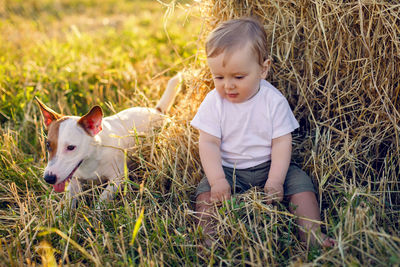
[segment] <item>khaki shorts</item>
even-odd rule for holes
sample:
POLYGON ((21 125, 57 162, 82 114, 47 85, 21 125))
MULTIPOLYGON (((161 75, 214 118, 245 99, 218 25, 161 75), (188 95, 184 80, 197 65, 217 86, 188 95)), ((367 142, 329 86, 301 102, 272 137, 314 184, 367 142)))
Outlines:
MULTIPOLYGON (((223 166, 225 176, 232 189, 232 194, 245 192, 252 187, 260 187, 262 191, 267 179, 270 167, 270 161, 257 165, 257 166, 245 169, 235 169, 223 166)), ((284 196, 289 196, 298 193, 310 191, 316 193, 316 190, 310 177, 295 164, 291 163, 288 169, 284 184, 284 196)), ((206 177, 203 177, 196 190, 196 199, 199 194, 206 192, 210 192, 211 188, 206 177)))

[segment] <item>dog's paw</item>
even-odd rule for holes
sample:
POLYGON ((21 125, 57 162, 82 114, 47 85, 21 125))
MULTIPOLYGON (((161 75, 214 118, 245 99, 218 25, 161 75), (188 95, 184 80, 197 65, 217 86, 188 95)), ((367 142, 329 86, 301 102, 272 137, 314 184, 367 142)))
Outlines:
POLYGON ((102 204, 103 203, 99 202, 97 204, 96 202, 95 209, 96 213, 97 212, 102 210, 103 208, 102 204))
POLYGON ((73 209, 72 209, 68 206, 64 206, 61 210, 61 214, 62 218, 69 218, 71 215, 73 209))
POLYGON ((102 201, 101 198, 95 205, 95 211, 97 212, 104 211, 104 210, 106 207, 107 202, 106 201, 102 201))
POLYGON ((73 210, 77 208, 78 206, 78 200, 76 198, 72 198, 70 201, 70 205, 69 206, 71 210, 73 210))

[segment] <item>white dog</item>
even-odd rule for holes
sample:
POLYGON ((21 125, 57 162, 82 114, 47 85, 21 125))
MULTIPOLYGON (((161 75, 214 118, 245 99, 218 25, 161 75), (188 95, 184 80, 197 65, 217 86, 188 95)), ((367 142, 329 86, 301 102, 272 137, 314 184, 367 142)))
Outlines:
POLYGON ((76 200, 73 196, 82 191, 79 180, 106 180, 110 181, 100 196, 100 201, 106 201, 111 200, 123 180, 124 168, 124 150, 130 148, 134 145, 135 133, 147 132, 156 126, 161 126, 166 117, 162 114, 167 112, 180 88, 181 82, 181 74, 178 74, 169 80, 167 87, 156 108, 135 107, 124 110, 112 116, 104 117, 100 106, 95 106, 83 117, 61 115, 46 106, 37 97, 36 100, 42 112, 44 123, 48 131, 46 145, 48 152, 48 164, 44 172, 44 179, 47 183, 52 184, 56 192, 63 192, 68 181, 67 189, 72 200, 71 206, 76 206, 76 200))

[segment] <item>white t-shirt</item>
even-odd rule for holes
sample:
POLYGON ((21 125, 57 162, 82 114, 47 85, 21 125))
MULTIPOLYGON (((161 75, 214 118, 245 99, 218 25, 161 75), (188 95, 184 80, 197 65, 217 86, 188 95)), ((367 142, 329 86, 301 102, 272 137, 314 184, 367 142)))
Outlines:
POLYGON ((255 96, 245 102, 239 103, 232 103, 221 97, 215 89, 209 92, 201 104, 197 113, 191 122, 192 126, 211 135, 221 139, 221 148, 222 166, 232 167, 239 169, 243 169, 256 166, 271 159, 271 147, 272 139, 282 136, 291 132, 300 126, 294 116, 286 99, 275 87, 265 80, 261 80, 260 85, 260 89, 255 96))

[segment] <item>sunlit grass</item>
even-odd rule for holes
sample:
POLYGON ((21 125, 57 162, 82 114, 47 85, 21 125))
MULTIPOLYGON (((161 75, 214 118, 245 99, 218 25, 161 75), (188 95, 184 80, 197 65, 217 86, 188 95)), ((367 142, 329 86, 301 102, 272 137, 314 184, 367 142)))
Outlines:
MULTIPOLYGON (((157 188, 143 189, 139 195, 134 183, 128 184, 129 194, 121 198, 99 217, 91 208, 98 190, 90 190, 85 193, 87 202, 82 202, 76 212, 63 213, 66 204, 62 194, 54 194, 41 178, 45 159, 43 139, 44 134, 39 113, 32 101, 37 96, 57 111, 67 114, 84 114, 92 104, 100 104, 107 115, 134 105, 147 106, 154 105, 164 89, 167 79, 178 71, 189 68, 194 62, 198 44, 197 40, 201 29, 201 20, 196 17, 196 7, 188 6, 186 2, 166 3, 151 1, 44 1, 7 1, 0 14, 4 18, 0 23, 0 122, 0 193, 0 262, 7 265, 38 263, 55 253, 58 264, 61 260, 67 263, 85 263, 114 262, 125 265, 135 263, 154 261, 160 246, 164 246, 163 236, 153 247, 142 249, 154 237, 152 227, 145 237, 141 233, 151 219, 154 203, 161 202, 158 180, 166 180, 168 173, 153 171, 140 165, 137 176, 141 175, 140 180, 150 179, 150 187, 154 182, 157 188)), ((146 164, 147 160, 138 152, 139 163, 146 164)), ((167 218, 158 211, 161 220, 167 218)))
MULTIPOLYGON (((190 65, 197 50, 197 35, 200 30, 199 20, 195 22, 187 20, 181 6, 175 8, 175 13, 165 18, 164 13, 170 7, 164 6, 157 2, 141 1, 126 2, 122 1, 107 1, 101 5, 91 1, 73 4, 68 1, 61 1, 61 6, 49 3, 33 5, 23 4, 24 8, 18 13, 5 12, 6 20, 1 24, 2 38, 0 43, 1 65, 0 75, 2 83, 2 112, 1 121, 5 122, 6 118, 19 121, 26 107, 34 95, 39 95, 44 101, 59 102, 61 108, 68 112, 82 112, 94 103, 109 101, 123 108, 137 103, 128 103, 128 100, 133 101, 137 88, 148 97, 153 97, 159 94, 154 91, 154 78, 162 74, 169 75, 190 65), (34 20, 23 15, 34 14, 34 20)), ((140 103, 148 99, 139 99, 140 103)))
MULTIPOLYGON (((325 170, 341 171, 341 166, 336 166, 338 159, 354 157, 345 146, 332 147, 332 132, 328 130, 300 139, 295 135, 295 155, 306 153, 310 175, 318 179, 324 230, 338 241, 338 246, 332 249, 310 248, 298 241, 296 218, 288 212, 287 205, 266 205, 256 190, 237 196, 218 208, 215 226, 218 231, 217 242, 206 248, 201 244, 203 230, 197 227, 193 210, 195 188, 202 175, 197 149, 197 133, 189 124, 201 100, 211 88, 210 76, 204 69, 204 58, 197 50, 202 48, 203 22, 198 9, 192 2, 182 1, 167 3, 161 1, 77 0, 20 0, 16 1, 0 0, 0 134, 0 266, 39 265, 44 263, 83 266, 117 266, 140 265, 194 266, 198 265, 299 266, 305 264, 331 266, 398 266, 400 262, 399 216, 398 205, 398 184, 394 179, 399 169, 396 154, 388 154, 378 173, 368 169, 372 175, 366 186, 360 186, 350 178, 325 170), (42 178, 46 157, 44 141, 45 134, 38 109, 32 101, 35 95, 59 113, 83 115, 94 104, 99 104, 107 115, 131 106, 153 106, 164 90, 168 78, 182 70, 186 72, 184 86, 170 112, 171 120, 165 127, 140 139, 127 157, 133 161, 129 175, 132 180, 126 180, 113 201, 98 211, 94 208, 102 187, 86 187, 76 210, 69 210, 66 195, 54 193, 42 178), (388 178, 374 183, 381 175, 388 178)), ((285 84, 294 77, 285 76, 286 70, 277 68, 272 78, 279 84, 285 84)), ((281 34, 278 38, 286 48, 286 34, 281 34)), ((232 10, 222 9, 229 15, 232 10)), ((283 86, 279 90, 291 90, 283 86)))

